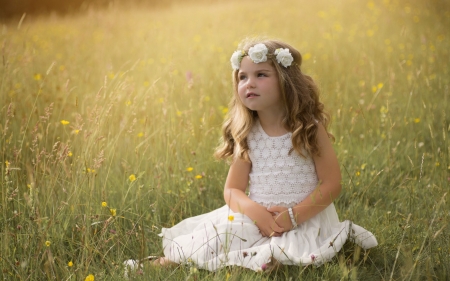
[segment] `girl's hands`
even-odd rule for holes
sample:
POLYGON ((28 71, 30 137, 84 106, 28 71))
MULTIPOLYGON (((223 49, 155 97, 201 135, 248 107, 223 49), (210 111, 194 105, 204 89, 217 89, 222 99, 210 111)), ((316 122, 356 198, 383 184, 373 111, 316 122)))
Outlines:
POLYGON ((267 211, 268 211, 272 214, 273 218, 277 225, 287 231, 291 230, 293 226, 288 212, 288 208, 280 206, 273 206, 267 209, 267 211))
POLYGON ((260 210, 258 210, 257 215, 253 218, 257 227, 258 227, 262 235, 266 237, 277 237, 281 236, 284 231, 284 228, 280 227, 273 216, 272 213, 262 206, 260 210))

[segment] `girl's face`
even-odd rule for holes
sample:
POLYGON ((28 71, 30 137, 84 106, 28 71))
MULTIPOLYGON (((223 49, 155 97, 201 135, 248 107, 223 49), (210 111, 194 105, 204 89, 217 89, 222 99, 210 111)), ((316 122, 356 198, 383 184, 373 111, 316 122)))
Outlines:
POLYGON ((241 101, 248 109, 259 112, 270 111, 278 111, 283 110, 283 101, 279 85, 278 76, 274 67, 269 62, 265 62, 256 64, 246 55, 241 62, 238 74, 238 94, 241 101))

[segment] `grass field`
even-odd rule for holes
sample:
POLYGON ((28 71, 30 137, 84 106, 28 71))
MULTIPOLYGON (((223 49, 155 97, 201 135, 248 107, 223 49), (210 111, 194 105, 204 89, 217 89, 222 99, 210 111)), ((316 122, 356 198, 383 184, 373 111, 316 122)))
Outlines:
POLYGON ((184 218, 210 211, 224 205, 222 191, 228 164, 214 160, 212 155, 220 137, 220 129, 232 91, 229 59, 237 44, 244 36, 263 35, 279 38, 297 47, 304 55, 303 71, 313 76, 320 86, 323 101, 332 117, 331 131, 336 138, 335 146, 343 176, 343 192, 335 203, 341 220, 350 219, 376 234, 379 246, 366 253, 350 244, 331 262, 320 267, 285 267, 270 275, 237 268, 227 268, 214 273, 183 266, 176 269, 147 268, 133 277, 137 280, 446 280, 450 278, 450 237, 448 192, 450 185, 450 72, 450 4, 446 1, 395 0, 365 1, 350 0, 332 1, 255 1, 218 1, 153 9, 114 6, 102 11, 91 10, 81 15, 26 18, 1 25, 0 34, 1 54, 0 79, 0 153, 1 171, 0 259, 2 280, 83 280, 91 274, 98 280, 121 280, 123 275, 122 260, 162 254, 161 240, 157 235, 162 227, 169 227, 184 218))

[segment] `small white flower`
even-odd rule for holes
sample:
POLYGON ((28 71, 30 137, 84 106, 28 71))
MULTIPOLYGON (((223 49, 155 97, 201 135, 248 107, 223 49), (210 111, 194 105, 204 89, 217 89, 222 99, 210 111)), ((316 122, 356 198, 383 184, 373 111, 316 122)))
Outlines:
POLYGON ((293 58, 288 48, 286 48, 282 49, 280 48, 275 51, 276 58, 278 63, 284 66, 285 68, 291 65, 294 59, 293 58))
POLYGON ((250 48, 249 49, 248 54, 251 59, 254 63, 258 63, 267 61, 267 57, 268 49, 264 44, 260 43, 261 44, 257 44, 250 48))
POLYGON ((243 57, 243 52, 240 50, 238 50, 234 52, 231 57, 230 60, 232 67, 234 70, 238 70, 240 68, 240 64, 243 57))

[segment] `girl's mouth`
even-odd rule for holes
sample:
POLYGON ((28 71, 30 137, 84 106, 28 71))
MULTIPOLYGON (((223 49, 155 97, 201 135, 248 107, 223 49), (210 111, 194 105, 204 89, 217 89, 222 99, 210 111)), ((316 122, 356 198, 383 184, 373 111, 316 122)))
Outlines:
POLYGON ((260 96, 258 94, 252 93, 247 93, 246 98, 250 98, 260 96))

